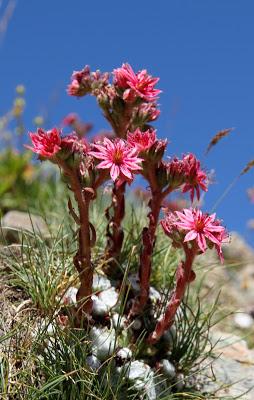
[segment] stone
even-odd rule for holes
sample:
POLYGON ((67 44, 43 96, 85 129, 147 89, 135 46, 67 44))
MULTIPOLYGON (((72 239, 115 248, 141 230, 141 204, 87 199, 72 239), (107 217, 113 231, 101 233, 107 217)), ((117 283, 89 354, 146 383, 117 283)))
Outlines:
POLYGON ((248 329, 252 327, 254 323, 254 321, 252 317, 248 313, 240 312, 241 313, 237 313, 234 317, 234 324, 238 327, 242 329, 248 329))
POLYGON ((78 289, 75 287, 69 287, 65 293, 64 294, 62 298, 62 302, 67 305, 74 304, 78 303, 77 302, 77 295, 78 289))
POLYGON ((106 328, 102 328, 104 329, 94 327, 92 329, 91 327, 90 335, 92 343, 92 352, 100 361, 104 361, 113 354, 115 347, 116 343, 116 338, 115 334, 113 330, 109 330, 106 328))
POLYGON ((102 275, 98 274, 94 274, 93 279, 93 291, 96 292, 109 289, 110 287, 111 289, 111 283, 109 279, 102 275))
POLYGON ((98 297, 108 308, 109 309, 113 308, 116 304, 118 300, 118 294, 115 288, 113 287, 103 291, 98 294, 98 297))
MULTIPOLYGON (((222 332, 213 332, 211 339, 215 343, 220 340, 214 350, 215 354, 217 353, 218 357, 210 361, 212 365, 211 379, 203 386, 203 391, 207 393, 214 393, 216 390, 216 398, 234 398, 238 396, 245 400, 254 400, 254 386, 253 382, 254 372, 254 351, 248 349, 247 343, 239 337, 234 335, 226 334, 222 332), (212 379, 215 375, 215 380, 212 379)), ((206 361, 209 365, 209 360, 206 361)))
POLYGON ((116 352, 116 356, 120 358, 122 361, 126 361, 131 359, 132 357, 132 352, 129 348, 125 347, 120 349, 116 352))
POLYGON ((156 303, 161 301, 161 295, 155 288, 151 286, 149 290, 149 294, 150 300, 153 302, 151 303, 156 303))
POLYGON ((127 320, 125 316, 122 316, 118 313, 114 313, 112 316, 112 322, 114 329, 124 329, 125 326, 127 322, 127 320))
POLYGON ((31 214, 25 212, 17 211, 10 211, 5 214, 1 220, 1 228, 3 235, 4 240, 8 243, 19 243, 22 232, 28 232, 34 235, 34 233, 43 237, 46 239, 50 236, 48 228, 46 223, 42 217, 31 214))
POLYGON ((98 370, 101 365, 101 363, 97 357, 93 355, 91 355, 87 357, 86 360, 87 365, 94 371, 98 370))
POLYGON ((164 376, 170 379, 171 379, 175 378, 176 374, 176 370, 174 365, 168 360, 166 359, 162 359, 161 362, 161 370, 164 376))

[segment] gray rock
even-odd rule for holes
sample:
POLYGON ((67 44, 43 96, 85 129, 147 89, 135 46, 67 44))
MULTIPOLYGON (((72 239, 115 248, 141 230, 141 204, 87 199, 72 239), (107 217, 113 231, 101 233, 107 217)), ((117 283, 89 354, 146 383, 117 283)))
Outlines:
POLYGON ((212 393, 216 391, 216 398, 234 398, 237 396, 242 396, 241 398, 245 400, 254 400, 254 383, 253 379, 254 375, 254 351, 248 349, 246 342, 239 337, 221 332, 214 332, 211 338, 215 344, 220 338, 220 341, 215 348, 215 356, 218 352, 218 357, 212 360, 207 360, 207 364, 212 361, 212 367, 211 378, 204 386, 203 390, 208 393, 212 393), (214 375, 216 379, 213 379, 214 375))
POLYGON ((115 288, 113 287, 103 291, 98 294, 98 298, 99 298, 101 302, 103 302, 108 309, 109 309, 113 308, 116 304, 118 300, 118 294, 115 288))
POLYGON ((129 274, 128 281, 132 289, 135 294, 139 293, 140 289, 139 279, 137 275, 138 274, 131 274, 130 276, 129 274))
POLYGON ((116 354, 116 356, 120 358, 122 361, 126 361, 131 359, 132 357, 132 352, 129 348, 125 347, 120 349, 119 349, 116 354))
POLYGON ((175 378, 176 374, 175 366, 168 360, 166 359, 162 359, 161 362, 161 370, 164 376, 170 379, 171 379, 175 378))
POLYGON ((164 333, 162 337, 165 342, 166 342, 168 347, 171 348, 173 345, 176 339, 176 335, 177 335, 175 326, 173 324, 172 326, 169 330, 164 333))
POLYGON ((93 301, 93 312, 94 316, 98 316, 102 317, 106 315, 108 313, 109 309, 109 307, 100 299, 96 295, 92 295, 91 297, 93 301))
POLYGON ((124 328, 126 324, 127 320, 125 316, 121 316, 120 314, 116 313, 115 312, 112 316, 112 321, 114 329, 124 329, 124 328))
POLYGON ((93 291, 96 292, 109 289, 111 286, 110 280, 104 276, 99 274, 94 274, 93 279, 93 291))
POLYGON ((86 357, 86 362, 89 367, 94 371, 98 370, 101 365, 101 363, 97 357, 93 355, 86 357))
POLYGON ((116 339, 115 334, 113 330, 109 330, 106 328, 102 329, 94 327, 90 330, 90 335, 92 343, 92 349, 93 355, 94 355, 101 361, 103 361, 113 354, 115 347, 115 343, 116 339))
POLYGON ((149 290, 149 294, 150 300, 154 303, 160 302, 161 300, 161 295, 155 288, 151 286, 149 290))
POLYGON ((62 301, 63 303, 68 305, 72 304, 76 304, 77 302, 77 295, 78 289, 75 287, 69 287, 62 297, 62 301))
POLYGON ((31 214, 25 212, 17 211, 8 211, 1 220, 1 227, 4 239, 9 243, 20 243, 20 236, 22 232, 28 232, 34 234, 34 233, 46 238, 50 236, 48 228, 45 222, 42 217, 31 214))

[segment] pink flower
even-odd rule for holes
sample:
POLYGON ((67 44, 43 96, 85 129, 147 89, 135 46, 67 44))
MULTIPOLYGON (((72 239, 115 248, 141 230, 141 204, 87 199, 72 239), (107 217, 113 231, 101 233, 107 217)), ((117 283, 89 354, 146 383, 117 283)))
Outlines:
POLYGON ((67 89, 67 93, 72 96, 76 96, 78 97, 83 96, 88 93, 89 93, 91 89, 90 74, 90 70, 89 66, 85 66, 82 71, 74 71, 71 77, 71 82, 68 86, 67 89))
POLYGON ((119 88, 124 90, 123 95, 123 99, 127 101, 133 101, 138 97, 148 102, 153 102, 162 91, 154 88, 154 87, 159 80, 159 78, 154 78, 148 74, 146 70, 142 70, 137 73, 135 73, 130 65, 126 63, 121 66, 123 67, 113 70, 114 80, 114 84, 119 88))
POLYGON ((183 159, 185 175, 185 184, 182 191, 184 193, 188 191, 190 191, 191 201, 193 201, 196 190, 197 199, 199 200, 200 198, 200 187, 203 191, 207 191, 207 181, 208 181, 206 173, 200 168, 200 163, 193 154, 189 154, 183 157, 183 159))
POLYGON ((39 128, 36 133, 30 133, 30 136, 33 146, 25 146, 29 149, 43 157, 47 158, 51 158, 61 150, 61 142, 60 131, 56 128, 52 128, 54 129, 47 131, 42 130, 44 129, 39 128))
POLYGON ((108 169, 110 170, 110 175, 113 181, 115 181, 119 178, 125 181, 129 181, 133 180, 133 176, 132 172, 141 170, 141 166, 139 165, 143 160, 137 157, 137 152, 136 148, 130 148, 126 142, 121 139, 117 139, 113 142, 107 138, 104 138, 103 144, 94 144, 93 147, 98 151, 90 151, 89 154, 101 160, 102 160, 97 166, 97 168, 108 169))
POLYGON ((157 138, 156 137, 156 131, 152 129, 149 129, 143 132, 138 128, 133 132, 128 132, 127 137, 127 141, 131 147, 136 147, 139 152, 145 151, 150 149, 151 147, 155 142, 157 138))
POLYGON ((202 211, 197 209, 184 209, 183 212, 176 211, 176 216, 178 217, 178 221, 174 223, 176 227, 187 232, 184 238, 184 242, 195 241, 199 249, 204 253, 207 248, 207 243, 209 247, 215 246, 215 247, 222 262, 223 261, 222 248, 221 250, 222 243, 227 236, 226 231, 224 227, 220 225, 220 221, 215 219, 216 214, 212 214, 202 213, 202 211))

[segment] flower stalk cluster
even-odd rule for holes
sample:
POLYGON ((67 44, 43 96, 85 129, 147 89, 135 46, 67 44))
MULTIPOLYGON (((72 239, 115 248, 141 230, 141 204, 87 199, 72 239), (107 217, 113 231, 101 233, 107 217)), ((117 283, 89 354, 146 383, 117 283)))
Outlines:
MULTIPOLYGON (((202 169, 200 163, 193 154, 187 154, 180 158, 174 157, 168 160, 163 159, 168 141, 159 139, 151 123, 158 118, 160 112, 157 106, 157 99, 161 91, 156 88, 159 79, 151 77, 145 69, 135 73, 129 64, 124 64, 119 68, 113 70, 112 75, 98 71, 92 73, 87 65, 83 70, 74 72, 67 90, 69 95, 79 97, 89 94, 95 96, 103 114, 111 126, 113 133, 108 137, 100 137, 94 142, 89 143, 86 137, 89 127, 81 125, 76 116, 71 114, 64 120, 64 124, 74 128, 73 132, 64 137, 58 128, 47 131, 40 129, 35 133, 29 133, 33 146, 26 146, 39 155, 40 160, 48 160, 58 165, 65 181, 72 192, 77 205, 77 211, 73 206, 70 198, 68 204, 70 213, 79 228, 77 252, 73 261, 79 275, 80 285, 77 296, 78 304, 76 312, 77 325, 81 325, 85 321, 92 323, 93 302, 92 297, 92 285, 94 268, 92 258, 92 248, 96 242, 96 230, 90 220, 89 212, 91 204, 96 197, 98 189, 110 180, 113 184, 111 205, 105 211, 108 222, 106 233, 107 241, 104 257, 106 264, 105 273, 111 278, 116 277, 116 265, 121 256, 124 234, 122 224, 125 214, 125 196, 126 186, 132 184, 137 174, 142 175, 147 182, 150 190, 148 221, 141 233, 142 242, 140 248, 139 268, 138 272, 140 290, 131 300, 131 305, 126 311, 130 320, 141 314, 148 307, 153 253, 163 203, 167 202, 171 193, 177 191, 190 194, 190 202, 200 199, 200 190, 207 191, 208 181, 206 172, 202 169)), ((156 323, 154 329, 148 332, 148 341, 152 344, 157 342, 163 334, 172 324, 178 308, 184 296, 188 284, 196 278, 192 266, 196 255, 214 247, 222 261, 221 243, 227 238, 226 232, 214 215, 203 214, 201 210, 192 208, 168 213, 161 222, 165 234, 171 239, 173 246, 184 249, 185 258, 179 265, 176 274, 176 286, 163 315, 156 323)))

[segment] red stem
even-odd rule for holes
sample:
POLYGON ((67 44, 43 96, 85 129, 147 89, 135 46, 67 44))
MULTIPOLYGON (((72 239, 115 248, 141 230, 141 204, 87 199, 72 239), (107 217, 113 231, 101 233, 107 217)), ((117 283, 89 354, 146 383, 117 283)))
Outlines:
POLYGON ((192 268, 193 263, 196 253, 195 249, 189 249, 187 245, 184 243, 185 257, 186 257, 184 262, 180 262, 177 269, 176 276, 176 286, 162 318, 158 321, 154 330, 148 338, 148 343, 152 344, 156 343, 167 330, 171 327, 174 322, 175 316, 178 309, 182 301, 187 288, 190 282, 192 282, 195 278, 195 274, 192 268))
POLYGON ((147 303, 149 297, 150 279, 151 275, 152 259, 153 250, 155 242, 155 238, 156 230, 158 223, 160 212, 161 204, 164 198, 171 191, 162 192, 158 187, 155 175, 155 170, 148 166, 148 174, 149 175, 145 176, 149 183, 151 188, 152 193, 152 197, 149 204, 151 210, 148 215, 149 221, 149 225, 143 229, 142 234, 142 240, 143 246, 140 257, 139 277, 140 285, 140 292, 139 297, 135 299, 131 310, 130 315, 136 315, 141 313, 147 303))
POLYGON ((77 253, 73 258, 74 265, 79 274, 80 284, 77 295, 78 309, 78 317, 80 324, 83 319, 91 314, 93 305, 91 297, 92 293, 93 271, 91 260, 91 244, 90 235, 89 212, 90 194, 83 191, 79 178, 77 170, 73 170, 63 161, 59 159, 58 163, 70 180, 70 185, 78 205, 80 226, 79 231, 79 244, 77 253))
POLYGON ((105 272, 109 275, 114 274, 114 270, 116 265, 115 261, 118 259, 121 252, 124 236, 123 230, 121 224, 125 214, 125 191, 126 183, 124 183, 119 186, 115 184, 112 192, 112 202, 110 206, 106 209, 105 213, 108 220, 107 231, 107 235, 108 239, 105 254, 106 252, 106 260, 111 260, 105 268, 105 272), (113 208, 113 215, 110 219, 109 213, 111 208, 113 208))

